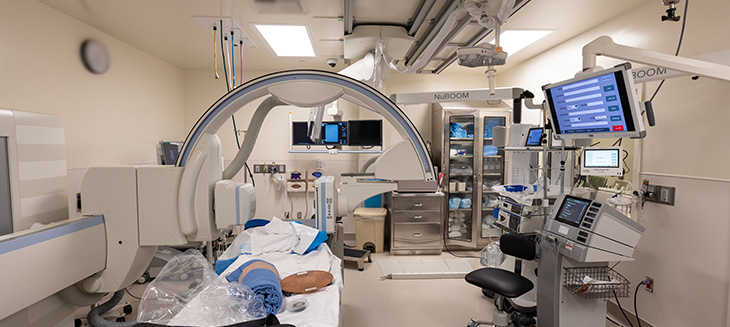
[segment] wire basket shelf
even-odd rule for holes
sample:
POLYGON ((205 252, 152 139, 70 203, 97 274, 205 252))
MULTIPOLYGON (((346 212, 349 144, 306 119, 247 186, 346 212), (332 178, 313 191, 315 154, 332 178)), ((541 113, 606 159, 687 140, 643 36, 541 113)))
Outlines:
POLYGON ((563 286, 572 292, 585 298, 594 299, 602 299, 613 298, 615 292, 617 297, 625 298, 629 296, 629 281, 620 274, 609 267, 605 266, 603 267, 583 267, 565 268, 563 282, 563 286))

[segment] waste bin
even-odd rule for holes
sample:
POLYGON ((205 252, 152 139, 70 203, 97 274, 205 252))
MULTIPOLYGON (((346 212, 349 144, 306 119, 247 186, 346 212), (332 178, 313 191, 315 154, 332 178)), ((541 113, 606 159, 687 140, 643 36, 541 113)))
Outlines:
POLYGON ((388 211, 384 208, 366 208, 362 207, 357 209, 354 211, 354 215, 356 226, 356 238, 357 248, 368 250, 372 252, 384 252, 384 238, 385 218, 388 211))

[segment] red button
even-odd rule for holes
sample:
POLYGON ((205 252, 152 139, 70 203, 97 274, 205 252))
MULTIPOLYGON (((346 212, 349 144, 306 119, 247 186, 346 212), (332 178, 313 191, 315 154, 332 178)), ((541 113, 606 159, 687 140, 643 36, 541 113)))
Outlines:
POLYGON ((617 126, 613 126, 613 131, 624 131, 624 129, 623 125, 619 125, 617 126))

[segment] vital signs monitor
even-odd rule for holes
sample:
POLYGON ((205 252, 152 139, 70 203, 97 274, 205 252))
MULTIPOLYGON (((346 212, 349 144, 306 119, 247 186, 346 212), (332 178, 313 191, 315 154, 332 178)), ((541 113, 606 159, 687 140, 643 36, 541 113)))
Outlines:
POLYGON ((622 153, 623 151, 621 147, 589 147, 584 149, 582 156, 581 167, 581 175, 586 176, 623 176, 622 153))

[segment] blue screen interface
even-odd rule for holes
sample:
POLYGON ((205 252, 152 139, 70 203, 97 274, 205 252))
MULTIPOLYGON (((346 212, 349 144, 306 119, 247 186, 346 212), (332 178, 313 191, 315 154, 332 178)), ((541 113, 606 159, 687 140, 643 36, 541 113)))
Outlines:
POLYGON ((341 145, 348 144, 347 139, 347 122, 322 122, 322 144, 339 144, 341 145))
POLYGON ((527 140, 525 146, 540 146, 540 142, 542 138, 543 130, 542 128, 533 128, 528 131, 527 140))
POLYGON ((629 106, 624 104, 628 103, 623 76, 620 72, 614 72, 551 88, 546 90, 551 107, 554 112, 555 125, 560 134, 591 133, 604 133, 633 131, 634 127, 629 106))

